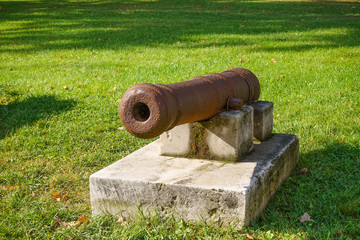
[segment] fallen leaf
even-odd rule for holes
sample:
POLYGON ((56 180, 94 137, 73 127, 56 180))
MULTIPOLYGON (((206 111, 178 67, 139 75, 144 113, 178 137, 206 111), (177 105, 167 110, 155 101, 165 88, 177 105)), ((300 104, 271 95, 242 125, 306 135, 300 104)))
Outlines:
POLYGON ((308 221, 315 221, 312 219, 311 218, 307 212, 305 212, 303 216, 302 216, 300 220, 301 222, 302 223, 308 221))
POLYGON ((52 194, 54 195, 52 196, 57 200, 55 201, 60 201, 61 200, 60 195, 61 194, 56 192, 52 194))
POLYGON ((20 188, 20 186, 6 186, 5 185, 4 190, 15 190, 20 188))
POLYGON ((63 201, 67 199, 68 195, 68 193, 64 195, 61 199, 63 201))
POLYGON ((62 225, 67 228, 77 227, 81 225, 81 223, 77 221, 74 221, 70 222, 61 222, 62 225))
POLYGON ((276 59, 272 58, 271 61, 273 63, 277 63, 276 59))
POLYGON ((87 221, 89 220, 85 217, 81 217, 77 220, 81 223, 89 222, 87 221))
POLYGON ((250 240, 254 240, 254 237, 252 236, 247 233, 246 234, 246 238, 250 240))
POLYGON ((245 236, 247 239, 252 240, 255 238, 247 233, 239 231, 240 232, 238 232, 240 236, 245 236))
POLYGON ((118 223, 123 226, 128 225, 127 221, 125 217, 121 216, 120 218, 119 216, 118 223))
POLYGON ((150 228, 151 226, 151 222, 147 222, 147 227, 150 228))
POLYGON ((69 228, 78 227, 84 223, 88 223, 90 221, 85 217, 81 217, 76 221, 66 222, 62 222, 60 218, 59 220, 61 221, 59 222, 57 218, 57 222, 58 222, 62 224, 64 227, 69 228))
POLYGON ((306 22, 306 20, 302 19, 301 20, 302 22, 306 22))
POLYGON ((64 90, 68 90, 70 88, 66 86, 63 87, 64 90))
POLYGON ((303 168, 299 170, 299 173, 301 174, 305 174, 309 171, 308 170, 307 168, 303 168))

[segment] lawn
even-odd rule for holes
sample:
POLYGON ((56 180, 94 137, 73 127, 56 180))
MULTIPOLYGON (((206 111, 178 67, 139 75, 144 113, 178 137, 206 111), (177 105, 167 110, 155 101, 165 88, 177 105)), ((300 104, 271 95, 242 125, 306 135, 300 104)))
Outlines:
POLYGON ((234 239, 360 239, 360 8, 359 1, 296 1, 175 0, 79 1, 55 1, 31 0, 0 1, 0 239, 122 239, 234 239), (123 130, 117 111, 120 99, 127 88, 138 83, 174 83, 212 72, 219 72, 236 67, 250 69, 259 79, 262 90, 260 100, 274 101, 274 132, 296 134, 300 140, 300 160, 298 166, 280 188, 263 213, 251 226, 242 229, 187 222, 179 219, 144 216, 140 209, 138 218, 131 221, 114 216, 95 218, 91 216, 88 182, 90 175, 152 141, 135 138, 123 130), (313 220, 301 223, 300 219, 306 211, 313 220))

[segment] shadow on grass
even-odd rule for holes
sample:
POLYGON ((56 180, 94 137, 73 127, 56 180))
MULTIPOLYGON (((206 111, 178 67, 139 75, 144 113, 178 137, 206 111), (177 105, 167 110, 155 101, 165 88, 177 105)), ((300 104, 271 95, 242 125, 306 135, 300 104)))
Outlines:
POLYGON ((346 144, 333 143, 322 149, 300 154, 300 168, 306 167, 309 171, 305 174, 297 172, 287 179, 268 206, 264 213, 254 225, 258 227, 270 230, 275 230, 279 232, 288 232, 291 228, 295 233, 301 231, 307 232, 316 239, 339 239, 346 237, 360 237, 360 224, 358 220, 360 215, 360 148, 346 144), (301 223, 300 218, 306 211, 314 221, 310 221, 301 223))
POLYGON ((360 31, 358 27, 360 20, 357 2, 316 2, 294 2, 290 1, 282 2, 271 1, 267 2, 239 1, 207 1, 203 0, 191 1, 142 1, 131 0, 124 2, 105 1, 77 2, 63 1, 59 2, 37 1, 15 1, 1 2, 0 20, 5 24, 0 36, 3 47, 2 51, 28 51, 60 49, 115 49, 138 46, 155 46, 159 44, 174 44, 174 47, 199 47, 248 45, 249 51, 254 51, 250 46, 267 41, 292 43, 284 47, 272 46, 256 48, 256 51, 298 51, 309 50, 313 48, 334 48, 344 46, 358 46, 360 31), (338 29, 334 32, 328 33, 321 30, 338 29), (180 41, 191 45, 181 45, 180 41))
POLYGON ((0 105, 0 139, 2 139, 14 132, 18 129, 26 125, 32 124, 41 119, 48 119, 48 117, 50 121, 51 116, 54 116, 62 112, 70 110, 76 103, 75 101, 71 100, 58 100, 55 96, 49 95, 39 96, 29 97, 21 101, 15 101, 10 103, 6 105, 0 105))

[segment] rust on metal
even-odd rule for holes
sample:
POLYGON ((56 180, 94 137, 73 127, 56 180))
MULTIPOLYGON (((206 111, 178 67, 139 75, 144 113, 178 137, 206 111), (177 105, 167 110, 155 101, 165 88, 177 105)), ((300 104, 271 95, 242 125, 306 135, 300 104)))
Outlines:
POLYGON ((162 133, 178 125, 186 123, 208 119, 212 117, 217 113, 224 110, 240 110, 244 104, 249 104, 257 100, 260 95, 260 85, 258 79, 253 73, 246 69, 240 68, 235 68, 219 73, 207 74, 203 76, 193 78, 187 81, 168 85, 143 83, 133 86, 126 91, 121 101, 119 109, 119 114, 122 122, 126 130, 133 135, 140 138, 152 138, 158 136, 162 133))
POLYGON ((242 99, 230 97, 228 97, 226 106, 226 110, 241 110, 244 104, 244 100, 242 99))

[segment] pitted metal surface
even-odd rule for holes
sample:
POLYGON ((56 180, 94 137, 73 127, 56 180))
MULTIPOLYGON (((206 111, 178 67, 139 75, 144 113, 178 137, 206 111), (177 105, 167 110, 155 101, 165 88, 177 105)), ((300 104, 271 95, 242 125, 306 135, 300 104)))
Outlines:
POLYGON ((158 136, 165 131, 169 130, 175 126, 186 123, 208 119, 212 117, 218 112, 231 109, 236 110, 240 109, 245 104, 249 104, 257 100, 260 95, 260 85, 258 79, 253 73, 246 69, 240 68, 235 68, 219 73, 207 74, 203 76, 193 78, 187 81, 168 85, 143 83, 133 86, 126 91, 121 101, 119 109, 119 114, 122 122, 126 130, 133 135, 140 138, 152 138, 158 136))

